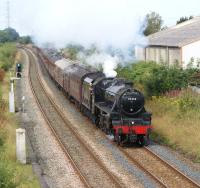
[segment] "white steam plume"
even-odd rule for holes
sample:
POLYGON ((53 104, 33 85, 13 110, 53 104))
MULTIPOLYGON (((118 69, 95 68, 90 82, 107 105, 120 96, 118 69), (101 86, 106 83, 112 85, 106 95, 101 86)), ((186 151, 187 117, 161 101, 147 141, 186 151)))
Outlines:
POLYGON ((95 53, 89 56, 86 56, 82 53, 80 53, 78 58, 81 60, 85 61, 87 64, 92 66, 98 68, 101 66, 103 69, 103 71, 107 78, 108 77, 115 77, 117 76, 117 72, 115 70, 120 61, 119 57, 115 56, 114 57, 106 53, 102 52, 100 53, 95 53))
MULTIPOLYGON (((138 10, 137 12, 138 1, 128 0, 58 0, 60 1, 52 0, 31 0, 27 1, 23 0, 16 0, 15 4, 14 6, 17 12, 11 11, 18 16, 16 16, 16 29, 23 34, 32 34, 37 44, 52 43, 58 48, 64 47, 69 43, 75 43, 80 44, 87 48, 92 44, 95 44, 102 49, 103 53, 100 55, 96 54, 92 57, 88 58, 93 60, 90 64, 94 66, 96 64, 94 56, 101 56, 103 60, 98 64, 101 64, 104 70, 104 73, 108 76, 116 76, 114 70, 117 66, 119 57, 113 57, 105 53, 107 47, 110 46, 121 51, 126 60, 130 54, 128 53, 129 49, 135 45, 147 45, 147 40, 143 35, 141 30, 144 20, 144 13, 142 16, 138 10)), ((131 55, 133 57, 133 51, 131 55)))
POLYGON ((102 47, 105 47, 109 45, 116 47, 114 48, 126 49, 131 45, 141 43, 145 45, 146 41, 142 34, 140 29, 143 23, 144 15, 141 15, 137 10, 137 2, 131 2, 134 0, 66 0, 31 0, 27 1, 23 0, 15 0, 12 5, 17 10, 12 10, 13 14, 16 14, 15 27, 24 34, 32 34, 37 42, 41 44, 46 42, 55 43, 57 47, 62 47, 71 42, 79 43, 85 46, 89 46, 90 44, 95 43, 102 47))

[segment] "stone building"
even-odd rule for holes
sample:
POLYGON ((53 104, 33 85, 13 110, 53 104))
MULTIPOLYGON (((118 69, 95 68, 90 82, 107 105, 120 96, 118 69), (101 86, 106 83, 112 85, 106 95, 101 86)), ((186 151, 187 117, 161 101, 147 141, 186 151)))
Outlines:
POLYGON ((189 66, 198 67, 200 66, 200 17, 195 17, 195 18, 164 30, 148 36, 148 46, 142 47, 137 46, 135 50, 136 58, 140 60, 151 61, 155 61, 159 63, 165 63, 169 65, 173 65, 174 63, 178 63, 181 67, 186 68, 189 66))

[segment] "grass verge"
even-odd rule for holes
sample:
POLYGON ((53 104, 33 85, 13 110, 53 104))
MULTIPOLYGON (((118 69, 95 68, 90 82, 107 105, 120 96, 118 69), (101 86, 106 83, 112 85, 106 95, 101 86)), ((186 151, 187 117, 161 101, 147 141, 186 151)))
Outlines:
POLYGON ((196 162, 200 162, 200 121, 199 123, 200 117, 200 96, 194 93, 190 90, 185 90, 177 97, 172 98, 166 97, 152 97, 152 99, 147 102, 147 106, 153 113, 152 123, 154 127, 154 130, 152 136, 154 140, 164 144, 181 151, 192 158, 196 162))
MULTIPOLYGON (((4 79, 0 84, 0 94, 1 98, 0 103, 0 188, 10 188, 14 187, 21 188, 38 188, 40 187, 39 183, 37 179, 33 173, 31 165, 23 165, 17 162, 16 161, 16 156, 15 131, 17 127, 18 129, 17 119, 15 115, 8 112, 8 95, 9 91, 10 83, 9 79, 10 73, 7 72, 4 79)), ((2 45, 1 48, 3 48, 2 45)), ((7 54, 10 52, 6 53, 7 54)))

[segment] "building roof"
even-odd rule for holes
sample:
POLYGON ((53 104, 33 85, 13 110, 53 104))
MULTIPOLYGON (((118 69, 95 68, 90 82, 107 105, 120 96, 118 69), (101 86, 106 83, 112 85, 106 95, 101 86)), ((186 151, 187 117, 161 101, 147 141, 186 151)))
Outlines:
POLYGON ((175 26, 171 27, 167 29, 153 34, 149 36, 148 35, 149 45, 158 46, 180 47, 181 47, 186 45, 200 40, 200 16, 184 22, 175 26))
POLYGON ((58 60, 55 62, 55 66, 56 65, 62 69, 63 70, 69 66, 77 62, 74 61, 74 62, 70 60, 63 58, 58 60))

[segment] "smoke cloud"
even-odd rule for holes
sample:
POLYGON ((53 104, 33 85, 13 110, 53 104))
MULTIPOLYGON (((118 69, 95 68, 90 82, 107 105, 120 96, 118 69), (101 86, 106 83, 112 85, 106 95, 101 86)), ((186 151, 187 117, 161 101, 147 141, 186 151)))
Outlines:
POLYGON ((97 68, 102 68, 104 73, 106 76, 107 77, 116 77, 117 73, 115 70, 120 62, 120 60, 118 56, 111 56, 110 54, 103 52, 99 53, 95 53, 89 56, 84 55, 86 54, 80 53, 78 57, 78 58, 80 61, 84 61, 87 64, 97 68))
MULTIPOLYGON (((146 45, 147 41, 143 35, 141 28, 144 22, 144 14, 143 16, 135 9, 136 2, 132 3, 132 0, 64 0, 33 0, 28 1, 22 0, 16 0, 18 7, 25 7, 19 9, 17 24, 20 31, 22 31, 33 36, 36 43, 40 45, 47 43, 51 43, 58 48, 64 47, 70 43, 80 44, 87 48, 92 44, 97 45, 101 50, 101 54, 95 54, 90 57, 86 57, 87 61, 91 65, 101 64, 104 70, 104 73, 108 76, 116 76, 116 72, 113 70, 116 68, 120 58, 115 55, 108 55, 106 49, 109 47, 120 50, 120 55, 126 58, 129 57, 129 49, 135 45, 146 45)), ((133 57, 133 48, 131 54, 133 57)))
POLYGON ((42 0, 27 1, 23 0, 16 0, 14 7, 21 7, 21 8, 14 10, 18 16, 15 22, 20 31, 29 34, 31 33, 34 37, 35 41, 40 44, 48 42, 53 43, 58 47, 62 47, 71 42, 78 43, 88 47, 90 44, 95 43, 102 47, 110 45, 116 48, 124 49, 134 44, 145 44, 146 42, 145 38, 141 35, 141 31, 140 29, 143 23, 144 15, 142 16, 137 12, 135 10, 134 4, 129 5, 132 0, 84 0, 42 0))

